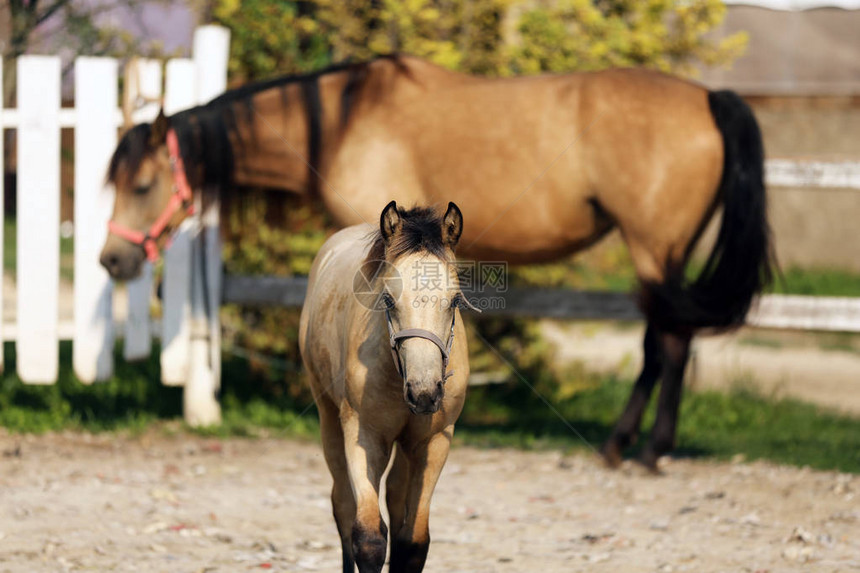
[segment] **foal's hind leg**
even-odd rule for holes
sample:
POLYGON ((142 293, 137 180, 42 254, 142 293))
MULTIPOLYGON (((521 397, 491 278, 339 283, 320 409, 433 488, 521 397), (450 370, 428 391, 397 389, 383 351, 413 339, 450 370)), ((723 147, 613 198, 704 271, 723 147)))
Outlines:
POLYGON ((659 397, 657 414, 649 442, 643 451, 640 459, 643 464, 653 471, 657 471, 657 460, 663 455, 674 449, 678 414, 682 391, 684 374, 689 355, 689 348, 692 336, 688 333, 665 333, 660 336, 663 360, 663 370, 661 390, 659 397))
POLYGON ((602 454, 607 464, 611 467, 617 467, 621 462, 624 449, 635 442, 638 436, 641 419, 655 385, 660 375, 662 364, 662 351, 658 333, 655 327, 649 324, 644 337, 644 362, 643 367, 629 398, 623 414, 619 419, 611 435, 602 448, 602 454))
POLYGON ((331 496, 333 513, 341 540, 343 560, 343 573, 354 573, 355 563, 352 555, 351 534, 352 525, 356 514, 356 506, 349 482, 344 446, 343 432, 340 423, 336 406, 328 399, 322 397, 317 400, 320 420, 321 434, 325 458, 334 482, 331 496))

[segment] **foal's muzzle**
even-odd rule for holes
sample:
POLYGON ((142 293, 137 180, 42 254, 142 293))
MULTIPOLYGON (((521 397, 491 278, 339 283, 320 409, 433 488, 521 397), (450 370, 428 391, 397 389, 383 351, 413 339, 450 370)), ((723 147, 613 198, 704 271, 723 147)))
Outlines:
POLYGON ((415 385, 411 382, 407 381, 404 386, 404 398, 411 412, 415 414, 432 414, 436 412, 440 409, 444 395, 444 383, 439 379, 431 391, 415 392, 415 385))
POLYGON ((386 318, 389 334, 389 342, 393 360, 401 377, 404 381, 404 399, 412 412, 418 414, 431 414, 437 412, 441 406, 444 393, 444 384, 454 371, 448 371, 450 355, 454 340, 454 335, 456 311, 452 317, 449 335, 447 343, 442 341, 435 333, 421 328, 408 328, 396 332, 390 315, 390 311, 386 309, 386 318), (419 390, 416 384, 406 378, 406 372, 400 352, 400 343, 411 338, 420 338, 431 342, 440 350, 442 359, 441 368, 441 375, 430 392, 424 388, 419 390))

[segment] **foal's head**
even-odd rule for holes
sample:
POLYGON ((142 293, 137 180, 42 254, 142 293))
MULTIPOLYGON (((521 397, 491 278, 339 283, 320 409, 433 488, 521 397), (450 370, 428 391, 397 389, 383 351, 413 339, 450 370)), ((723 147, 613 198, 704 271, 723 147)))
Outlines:
POLYGON ((403 397, 413 413, 427 414, 436 412, 441 407, 447 368, 447 350, 457 307, 468 304, 460 290, 454 256, 454 250, 462 232, 463 225, 461 211, 452 202, 441 218, 432 208, 399 209, 393 200, 381 214, 379 234, 368 257, 369 261, 381 261, 376 282, 381 309, 386 312, 390 329, 397 339, 394 349, 395 366, 403 380, 403 397))

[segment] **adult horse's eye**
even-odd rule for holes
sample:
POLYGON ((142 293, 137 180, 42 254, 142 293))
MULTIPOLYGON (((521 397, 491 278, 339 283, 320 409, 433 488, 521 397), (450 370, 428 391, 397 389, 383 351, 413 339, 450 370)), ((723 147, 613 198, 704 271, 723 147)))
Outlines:
POLYGON ((149 192, 151 188, 151 185, 139 185, 135 187, 134 192, 137 195, 143 195, 149 192))
POLYGON ((382 300, 383 304, 386 309, 393 309, 395 305, 395 301, 392 295, 386 292, 382 294, 382 300))
POLYGON ((463 308, 463 296, 460 292, 452 298, 450 306, 452 309, 457 308, 463 308))

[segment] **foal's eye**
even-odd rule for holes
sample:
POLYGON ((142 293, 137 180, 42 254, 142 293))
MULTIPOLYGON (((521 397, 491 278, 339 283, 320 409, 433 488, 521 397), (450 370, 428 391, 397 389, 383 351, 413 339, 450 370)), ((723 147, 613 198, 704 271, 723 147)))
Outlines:
POLYGON ((151 188, 151 185, 139 185, 134 188, 134 193, 137 195, 143 195, 149 192, 151 188))

